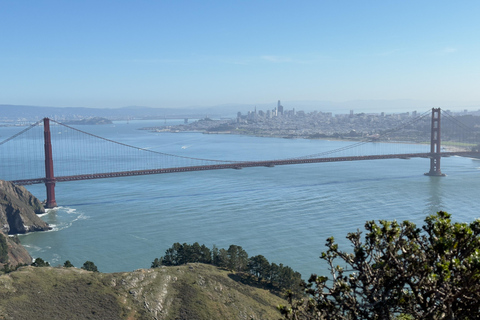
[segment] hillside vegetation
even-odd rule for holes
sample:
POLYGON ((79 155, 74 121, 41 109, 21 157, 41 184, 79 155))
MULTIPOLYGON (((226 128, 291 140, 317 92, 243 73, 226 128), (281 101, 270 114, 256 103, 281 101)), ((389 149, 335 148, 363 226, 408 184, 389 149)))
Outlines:
POLYGON ((0 319, 278 319, 280 315, 275 307, 280 304, 286 304, 284 300, 266 290, 248 286, 234 280, 235 275, 211 265, 194 263, 180 266, 154 268, 122 273, 107 273, 91 272, 76 268, 50 267, 22 267, 16 271, 0 276, 0 319))

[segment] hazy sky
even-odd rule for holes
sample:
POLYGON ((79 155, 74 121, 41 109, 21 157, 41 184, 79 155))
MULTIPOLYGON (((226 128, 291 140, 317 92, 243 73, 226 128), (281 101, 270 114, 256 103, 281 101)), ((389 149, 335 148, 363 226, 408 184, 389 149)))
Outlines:
POLYGON ((229 103, 255 104, 294 100, 317 100, 344 101, 362 99, 408 99, 450 102, 458 105, 480 102, 480 1, 388 1, 319 1, 179 1, 90 1, 0 0, 0 104, 35 105, 65 107, 120 107, 132 105, 158 107, 208 106, 229 103))

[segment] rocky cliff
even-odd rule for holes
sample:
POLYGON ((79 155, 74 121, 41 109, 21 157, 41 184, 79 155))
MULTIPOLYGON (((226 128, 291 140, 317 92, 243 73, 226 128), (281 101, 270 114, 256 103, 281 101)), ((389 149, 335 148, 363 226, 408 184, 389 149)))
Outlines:
POLYGON ((19 243, 18 238, 14 238, 4 234, 0 231, 0 243, 5 244, 4 246, 0 245, 0 269, 7 265, 14 267, 19 265, 30 264, 32 263, 32 258, 26 249, 19 243))
POLYGON ((34 231, 44 231, 50 229, 47 223, 46 223, 36 215, 46 212, 41 202, 22 186, 17 186, 9 182, 0 180, 0 231, 6 234, 21 234, 34 231))

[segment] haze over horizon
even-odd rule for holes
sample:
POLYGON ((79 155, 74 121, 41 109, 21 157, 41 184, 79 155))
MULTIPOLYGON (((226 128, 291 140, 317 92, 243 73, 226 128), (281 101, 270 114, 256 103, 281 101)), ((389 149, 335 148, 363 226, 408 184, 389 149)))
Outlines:
POLYGON ((477 16, 480 3, 475 1, 452 2, 442 1, 363 2, 289 1, 196 2, 186 1, 164 2, 97 1, 67 2, 53 0, 32 2, 5 1, 0 6, 0 72, 1 104, 62 107, 113 108, 129 106, 145 106, 155 108, 172 108, 203 107, 229 104, 268 105, 279 100, 307 105, 316 101, 325 101, 354 108, 373 102, 398 111, 403 107, 399 101, 405 102, 405 111, 423 107, 479 108, 480 93, 477 88, 480 76, 480 44, 475 39, 480 26, 477 16))

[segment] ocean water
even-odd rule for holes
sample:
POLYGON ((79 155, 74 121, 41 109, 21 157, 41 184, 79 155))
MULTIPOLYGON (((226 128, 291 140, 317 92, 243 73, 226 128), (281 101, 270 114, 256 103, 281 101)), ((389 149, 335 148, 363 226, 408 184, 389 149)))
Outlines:
MULTIPOLYGON (((101 272, 114 272, 148 268, 154 259, 161 256, 174 242, 187 243, 199 242, 209 247, 227 248, 232 244, 241 245, 251 256, 262 254, 271 262, 282 263, 301 273, 305 279, 312 273, 326 274, 327 270, 319 257, 325 246, 325 239, 333 235, 343 249, 349 250, 350 246, 345 237, 347 233, 362 230, 366 220, 411 220, 421 225, 426 216, 440 210, 445 210, 452 214, 455 221, 468 222, 480 217, 477 196, 480 185, 480 161, 466 158, 452 157, 442 159, 442 170, 447 177, 430 177, 422 175, 429 170, 429 159, 383 160, 292 165, 263 168, 230 169, 56 183, 56 199, 59 207, 49 211, 41 217, 53 227, 52 231, 22 235, 20 239, 33 257, 40 257, 55 266, 69 260, 79 268, 87 260, 93 261, 101 272)), ((136 129, 154 125, 165 125, 164 121, 134 121, 129 123, 117 122, 111 126, 81 126, 82 130, 139 147, 171 153, 211 159, 253 160, 297 157, 336 148, 350 142, 333 141, 250 137, 230 135, 208 135, 197 133, 154 133, 136 129)), ((45 197, 45 187, 40 184, 26 187, 42 201, 45 197)), ((421 146, 396 144, 396 148, 414 149, 421 146)), ((0 128, 0 135, 6 136, 13 128, 0 128)), ((166 124, 181 123, 170 119, 166 124)), ((364 146, 375 150, 378 145, 364 146)))

